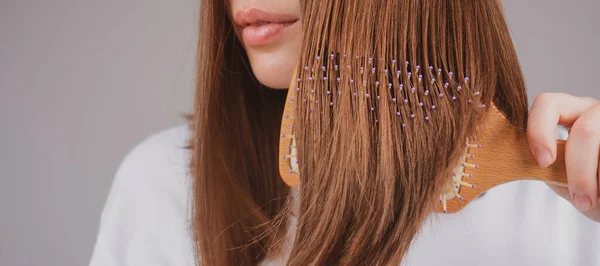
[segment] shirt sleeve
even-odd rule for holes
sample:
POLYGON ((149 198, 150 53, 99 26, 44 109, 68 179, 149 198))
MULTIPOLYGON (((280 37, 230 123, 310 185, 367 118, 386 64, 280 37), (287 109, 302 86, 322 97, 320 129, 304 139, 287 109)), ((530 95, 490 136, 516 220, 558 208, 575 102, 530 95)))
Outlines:
POLYGON ((186 129, 181 127, 154 134, 139 144, 125 157, 116 174, 101 216, 96 242, 90 261, 89 266, 172 265, 195 265, 189 224, 189 181, 187 168, 186 129))

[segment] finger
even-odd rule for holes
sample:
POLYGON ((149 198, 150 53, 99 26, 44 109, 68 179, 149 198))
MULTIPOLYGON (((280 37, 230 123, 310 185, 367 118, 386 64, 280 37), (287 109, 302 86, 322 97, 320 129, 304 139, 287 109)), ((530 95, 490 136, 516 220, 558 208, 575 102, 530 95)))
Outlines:
POLYGON ((589 109, 595 104, 595 100, 588 98, 579 98, 571 95, 559 93, 542 93, 536 97, 531 108, 528 121, 527 130, 528 141, 532 152, 538 163, 542 167, 546 167, 552 164, 556 158, 556 129, 557 125, 569 125, 574 123, 580 115, 589 109))
POLYGON ((581 115, 573 125, 565 148, 565 162, 567 170, 567 176, 569 187, 569 192, 576 207, 581 211, 586 211, 594 207, 598 201, 598 166, 600 159, 600 105, 596 105, 581 115))
MULTIPOLYGON (((574 205, 574 203, 569 194, 568 188, 556 185, 554 185, 547 183, 548 186, 557 194, 569 202, 574 205)), ((581 212, 590 219, 594 221, 600 222, 600 204, 597 204, 596 207, 591 209, 586 212, 581 212)))

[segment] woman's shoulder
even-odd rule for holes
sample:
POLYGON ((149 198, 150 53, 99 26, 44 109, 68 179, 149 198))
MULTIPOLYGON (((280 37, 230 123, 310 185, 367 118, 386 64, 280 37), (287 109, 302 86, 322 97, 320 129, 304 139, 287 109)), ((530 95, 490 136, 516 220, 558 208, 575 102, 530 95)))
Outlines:
POLYGON ((90 265, 106 265, 110 266, 123 265, 162 265, 193 265, 193 255, 189 229, 189 207, 190 183, 188 162, 189 154, 187 147, 190 134, 188 126, 178 126, 154 134, 146 138, 133 148, 125 157, 117 171, 101 216, 99 229, 90 265))
POLYGON ((189 156, 187 147, 190 134, 188 126, 182 125, 160 131, 147 137, 136 145, 125 157, 117 170, 116 179, 122 178, 124 182, 135 182, 139 181, 150 182, 165 182, 172 183, 173 179, 172 176, 182 177, 188 175, 188 160, 189 156))

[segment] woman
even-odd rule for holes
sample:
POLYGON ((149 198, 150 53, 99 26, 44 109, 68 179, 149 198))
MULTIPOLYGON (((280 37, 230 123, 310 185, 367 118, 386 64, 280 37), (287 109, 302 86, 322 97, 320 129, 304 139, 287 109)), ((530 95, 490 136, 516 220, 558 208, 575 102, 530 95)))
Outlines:
MULTIPOLYGON (((528 117, 526 96, 522 76, 498 1, 439 1, 287 0, 283 1, 207 0, 202 2, 198 54, 198 75, 195 109, 189 130, 183 127, 160 133, 145 141, 126 157, 117 175, 103 214, 100 230, 91 265, 251 265, 255 264, 326 265, 440 265, 599 265, 600 207, 598 203, 600 132, 600 104, 598 100, 561 94, 543 94, 536 98, 528 117), (548 167, 556 158, 556 128, 557 124, 570 126, 566 157, 569 188, 547 187, 538 183, 518 182, 493 189, 458 214, 431 215, 432 205, 462 140, 474 131, 474 123, 442 123, 439 127, 455 134, 453 138, 416 126, 427 138, 387 133, 385 137, 404 148, 405 153, 379 145, 384 133, 372 133, 366 119, 351 120, 349 114, 359 114, 355 109, 339 108, 321 117, 298 113, 298 126, 306 132, 318 132, 327 149, 314 145, 307 133, 299 139, 300 157, 307 167, 302 171, 300 188, 289 189, 280 179, 277 164, 280 120, 287 90, 297 65, 304 65, 324 55, 341 51, 363 55, 374 53, 406 56, 411 63, 425 61, 469 72, 474 86, 482 88, 482 101, 495 103, 516 126, 526 127, 532 152, 542 167, 548 167), (321 129, 315 121, 336 123, 330 117, 339 121, 331 132, 321 129), (575 208, 558 199, 557 194, 570 202, 575 208), (444 150, 430 143, 443 143, 444 150), (363 159, 366 154, 379 160, 363 159)), ((457 108, 451 114, 455 117, 472 117, 474 110, 457 108)))

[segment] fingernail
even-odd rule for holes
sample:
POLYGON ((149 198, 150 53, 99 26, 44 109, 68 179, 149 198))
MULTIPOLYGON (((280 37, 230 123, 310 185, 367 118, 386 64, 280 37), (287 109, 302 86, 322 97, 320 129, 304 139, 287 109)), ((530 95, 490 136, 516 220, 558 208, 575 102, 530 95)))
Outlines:
POLYGON ((590 208, 591 210, 591 205, 592 205, 590 197, 586 195, 583 195, 575 193, 573 195, 573 200, 577 209, 583 212, 588 211, 590 208))
POLYGON ((536 157, 537 161, 540 166, 540 167, 545 168, 549 166, 552 162, 552 158, 549 151, 547 149, 537 148, 536 149, 536 157))

